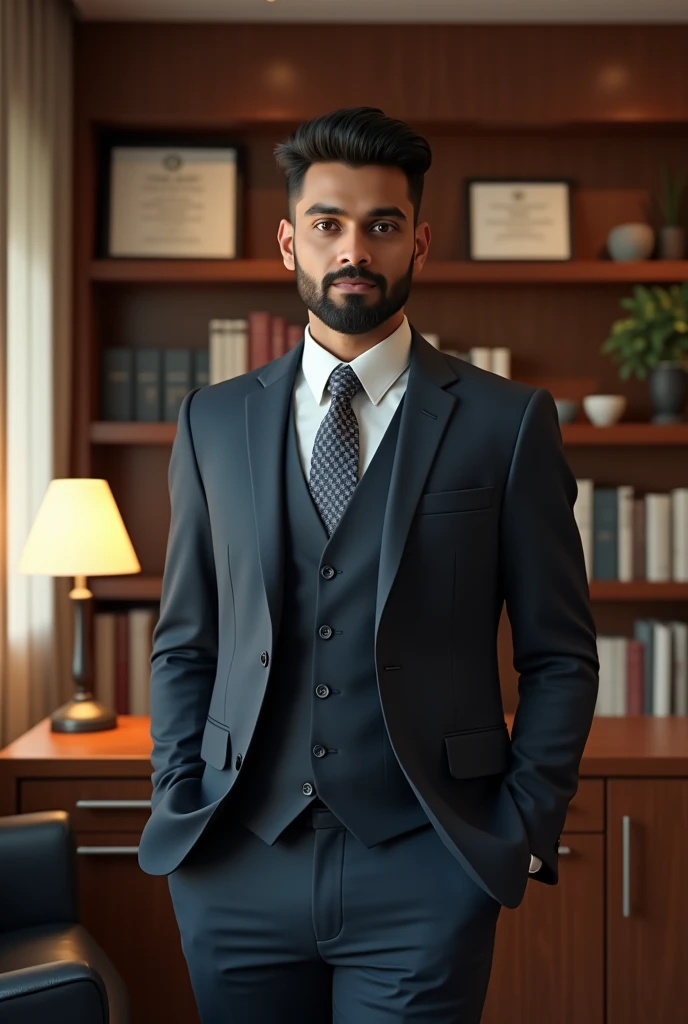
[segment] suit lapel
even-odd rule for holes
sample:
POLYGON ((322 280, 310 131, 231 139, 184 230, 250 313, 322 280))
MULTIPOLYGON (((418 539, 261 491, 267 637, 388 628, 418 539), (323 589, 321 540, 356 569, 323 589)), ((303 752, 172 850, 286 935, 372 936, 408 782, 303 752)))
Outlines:
POLYGON ((446 427, 457 401, 456 397, 445 390, 458 376, 442 354, 431 345, 412 327, 411 358, 387 500, 381 541, 375 621, 375 638, 389 593, 397 573, 414 513, 446 427))
MULTIPOLYGON (((375 626, 376 635, 384 607, 398 569, 415 509, 457 398, 444 390, 458 376, 444 357, 412 327, 409 375, 405 392, 383 526, 379 566, 375 626)), ((295 378, 301 363, 304 344, 303 340, 283 357, 268 364, 257 377, 261 387, 246 396, 246 430, 252 492, 262 575, 275 638, 279 629, 283 595, 284 519, 284 443, 295 378)))

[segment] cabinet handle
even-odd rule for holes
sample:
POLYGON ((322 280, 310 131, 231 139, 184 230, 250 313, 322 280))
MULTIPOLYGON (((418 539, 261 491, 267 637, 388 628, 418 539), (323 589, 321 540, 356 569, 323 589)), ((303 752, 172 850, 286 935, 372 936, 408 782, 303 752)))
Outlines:
POLYGON ((139 846, 79 846, 76 851, 78 855, 134 855, 138 853, 139 846))
POLYGON ((622 891, 623 917, 627 918, 631 916, 630 901, 630 872, 631 868, 630 859, 630 837, 631 821, 630 816, 624 815, 622 819, 622 891))
POLYGON ((561 855, 570 855, 572 851, 570 847, 568 846, 559 846, 558 849, 558 854, 561 855))
POLYGON ((76 807, 86 809, 151 809, 151 800, 104 799, 98 800, 81 799, 76 801, 76 807))

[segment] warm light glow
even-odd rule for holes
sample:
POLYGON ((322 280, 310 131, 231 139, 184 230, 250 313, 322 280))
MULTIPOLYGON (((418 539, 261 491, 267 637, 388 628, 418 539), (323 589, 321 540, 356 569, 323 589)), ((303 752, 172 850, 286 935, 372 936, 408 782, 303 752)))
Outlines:
POLYGON ((610 63, 600 69, 597 75, 597 80, 601 88, 608 93, 614 93, 626 88, 630 83, 630 76, 628 68, 621 64, 610 63))
POLYGON ((265 78, 270 85, 281 90, 292 88, 298 83, 298 71, 293 62, 286 60, 274 60, 265 70, 265 78))
POLYGON ((87 478, 51 480, 28 537, 19 564, 19 572, 57 576, 91 576, 128 574, 140 572, 141 567, 107 480, 87 478))

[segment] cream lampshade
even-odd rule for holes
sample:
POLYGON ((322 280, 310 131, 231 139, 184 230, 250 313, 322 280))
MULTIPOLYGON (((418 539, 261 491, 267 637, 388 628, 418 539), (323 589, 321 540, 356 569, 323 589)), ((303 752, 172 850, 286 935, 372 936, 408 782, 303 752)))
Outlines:
POLYGON ((77 688, 73 699, 55 711, 51 717, 51 729, 57 732, 88 732, 116 728, 116 713, 95 700, 88 688, 92 675, 85 625, 85 604, 93 595, 86 585, 86 577, 96 575, 120 575, 140 572, 141 568, 107 480, 94 478, 53 479, 49 485, 26 542, 18 567, 22 573, 75 577, 75 587, 69 592, 75 608, 74 654, 72 672, 77 688))

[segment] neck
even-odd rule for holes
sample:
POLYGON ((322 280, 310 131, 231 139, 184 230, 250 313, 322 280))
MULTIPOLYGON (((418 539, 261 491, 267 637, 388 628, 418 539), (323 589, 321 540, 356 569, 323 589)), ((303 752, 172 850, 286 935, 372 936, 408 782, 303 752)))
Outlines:
POLYGON ((335 331, 330 328, 309 311, 309 326, 311 335, 318 344, 343 362, 350 362, 363 352, 367 351, 384 340, 396 331, 402 323, 404 318, 403 308, 373 331, 359 335, 347 335, 335 331))

